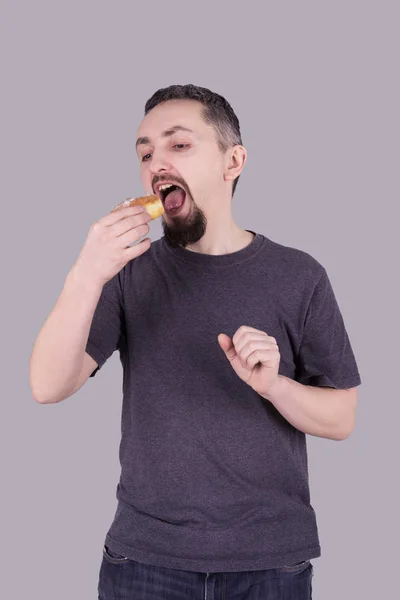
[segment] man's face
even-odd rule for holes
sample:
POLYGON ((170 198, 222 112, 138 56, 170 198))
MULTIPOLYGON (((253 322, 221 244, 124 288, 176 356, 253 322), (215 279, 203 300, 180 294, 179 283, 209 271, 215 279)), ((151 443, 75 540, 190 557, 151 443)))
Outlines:
MULTIPOLYGON (((166 241, 173 247, 180 245, 184 247, 201 239, 206 231, 207 219, 212 219, 218 210, 218 198, 225 194, 227 183, 224 179, 224 171, 226 164, 226 158, 218 147, 215 130, 203 120, 201 113, 202 104, 192 100, 173 100, 157 106, 145 116, 137 132, 137 137, 140 142, 137 146, 137 152, 140 163, 140 173, 143 186, 147 193, 154 193, 159 183, 172 181, 185 190, 184 201, 182 205, 176 212, 168 211, 163 199, 165 212, 162 218, 162 224, 166 241)), ((178 201, 183 195, 177 192, 174 197, 178 201)))

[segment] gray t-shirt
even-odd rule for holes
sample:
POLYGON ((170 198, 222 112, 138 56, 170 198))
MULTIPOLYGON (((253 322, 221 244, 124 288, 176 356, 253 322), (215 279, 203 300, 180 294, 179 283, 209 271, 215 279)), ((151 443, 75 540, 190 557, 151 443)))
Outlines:
POLYGON ((232 337, 241 325, 251 326, 276 338, 281 355, 279 373, 304 384, 344 389, 362 384, 345 325, 324 266, 306 252, 276 243, 259 233, 250 244, 243 249, 227 255, 207 255, 168 246, 164 237, 152 243, 148 251, 130 262, 104 286, 92 323, 86 350, 101 367, 118 348, 123 369, 123 391, 120 453, 121 473, 116 492, 117 510, 104 542, 112 551, 150 565, 200 572, 226 572, 274 568, 321 556, 315 511, 310 503, 306 435, 290 424, 269 401, 261 397, 237 376, 216 339, 220 332, 232 337))

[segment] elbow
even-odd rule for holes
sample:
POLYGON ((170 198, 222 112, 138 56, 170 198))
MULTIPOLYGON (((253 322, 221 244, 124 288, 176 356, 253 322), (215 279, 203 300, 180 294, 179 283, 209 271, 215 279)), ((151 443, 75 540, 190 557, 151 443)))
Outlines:
POLYGON ((338 434, 331 438, 332 440, 337 441, 343 441, 347 439, 349 437, 350 433, 340 433, 342 434, 338 434))
POLYGON ((54 404, 59 402, 62 400, 56 399, 41 399, 34 396, 33 396, 35 401, 40 404, 54 404))
POLYGON ((65 396, 59 397, 48 397, 36 394, 32 391, 32 395, 35 401, 40 404, 54 404, 59 402, 65 399, 65 396))
POLYGON ((340 421, 337 425, 336 432, 334 439, 338 441, 342 441, 348 438, 355 429, 356 421, 356 412, 358 400, 357 389, 353 388, 354 389, 345 390, 344 401, 345 413, 342 417, 340 421))
POLYGON ((43 404, 49 404, 53 402, 54 401, 45 398, 41 395, 36 393, 35 391, 31 389, 31 392, 32 396, 36 403, 43 404))
POLYGON ((347 425, 337 429, 337 432, 335 432, 335 436, 331 438, 337 441, 343 441, 347 439, 355 429, 355 422, 352 422, 351 425, 347 424, 347 425))
POLYGON ((42 404, 55 404, 66 397, 59 394, 55 394, 46 388, 48 387, 44 385, 40 385, 40 381, 35 380, 31 372, 29 382, 32 397, 37 403, 42 404))
POLYGON ((36 385, 33 384, 32 374, 30 374, 30 380, 29 382, 31 394, 36 403, 43 404, 49 403, 45 400, 45 399, 42 393, 39 392, 36 385))
POLYGON ((38 392, 36 388, 33 384, 32 382, 32 378, 30 376, 30 388, 31 394, 36 403, 43 404, 45 403, 43 396, 39 393, 38 392))
POLYGON ((43 404, 53 404, 60 401, 60 399, 58 398, 46 396, 42 393, 38 393, 38 391, 31 385, 30 387, 32 396, 36 403, 43 404))

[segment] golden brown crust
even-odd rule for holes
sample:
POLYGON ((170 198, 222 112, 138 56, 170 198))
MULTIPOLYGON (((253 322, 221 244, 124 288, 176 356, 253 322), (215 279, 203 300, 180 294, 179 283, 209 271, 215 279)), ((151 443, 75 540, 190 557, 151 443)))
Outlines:
POLYGON ((124 201, 118 204, 111 212, 118 210, 127 206, 134 206, 139 205, 144 206, 149 215, 150 215, 151 219, 155 219, 161 216, 164 212, 164 208, 160 198, 156 195, 148 195, 135 198, 128 198, 124 201))

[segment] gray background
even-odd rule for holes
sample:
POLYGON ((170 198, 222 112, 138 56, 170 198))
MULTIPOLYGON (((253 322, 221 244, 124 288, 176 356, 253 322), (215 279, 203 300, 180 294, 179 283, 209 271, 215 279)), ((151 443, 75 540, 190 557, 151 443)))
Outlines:
MULTIPOLYGON (((248 159, 232 203, 237 223, 281 243, 306 250, 325 266, 333 284, 362 376, 356 431, 345 441, 339 442, 308 436, 311 500, 317 514, 323 556, 314 560, 314 599, 345 600, 393 597, 398 593, 399 496, 398 483, 399 318, 398 271, 399 133, 399 6, 395 1, 251 3, 129 2, 1 2, 0 37, 1 62, 2 334, 1 454, 2 464, 1 523, 1 597, 10 600, 33 597, 43 600, 95 599, 102 545, 115 511, 123 372, 116 352, 101 372, 73 397, 53 406, 36 404, 29 389, 29 358, 35 338, 61 292, 66 275, 76 259, 92 223, 126 197, 143 193, 133 144, 146 99, 157 89, 176 83, 195 83, 225 95, 238 115, 248 159)), ((151 224, 150 235, 154 241, 163 234, 159 220, 151 224)))

